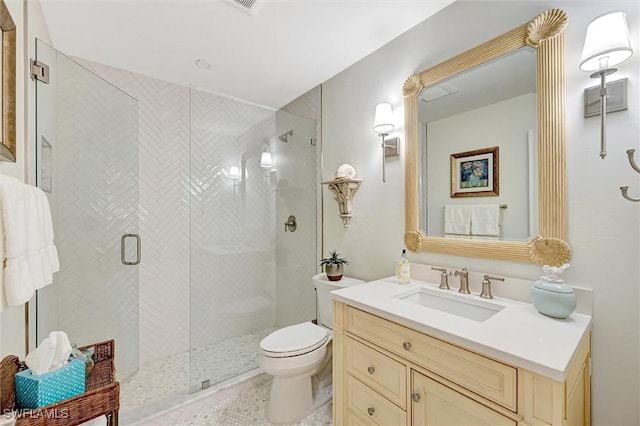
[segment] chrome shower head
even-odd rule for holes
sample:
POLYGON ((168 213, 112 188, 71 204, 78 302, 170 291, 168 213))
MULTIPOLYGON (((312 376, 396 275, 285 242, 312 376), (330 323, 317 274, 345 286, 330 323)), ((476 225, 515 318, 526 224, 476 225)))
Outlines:
POLYGON ((283 143, 288 143, 288 138, 289 136, 293 136, 293 130, 289 130, 278 137, 280 141, 285 142, 283 143))

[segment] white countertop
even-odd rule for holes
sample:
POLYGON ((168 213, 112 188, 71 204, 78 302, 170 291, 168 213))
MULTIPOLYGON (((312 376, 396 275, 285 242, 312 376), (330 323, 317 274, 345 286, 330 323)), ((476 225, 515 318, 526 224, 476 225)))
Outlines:
POLYGON ((495 359, 533 372, 558 381, 565 381, 570 361, 582 338, 591 329, 591 316, 574 313, 567 319, 554 319, 540 314, 532 304, 496 297, 492 300, 482 299, 477 294, 463 295, 454 290, 439 290, 436 284, 413 280, 407 285, 398 285, 395 276, 334 291, 331 296, 336 300, 416 330, 476 352, 484 354, 495 359), (462 298, 488 302, 506 307, 486 320, 480 322, 412 303, 392 297, 420 287, 426 287, 432 291, 442 292, 462 298))

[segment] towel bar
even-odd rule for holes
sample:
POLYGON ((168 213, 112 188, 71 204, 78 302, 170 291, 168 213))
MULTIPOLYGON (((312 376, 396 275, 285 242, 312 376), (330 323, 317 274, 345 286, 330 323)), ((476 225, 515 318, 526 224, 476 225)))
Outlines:
MULTIPOLYGON (((508 207, 508 205, 506 204, 501 204, 498 206, 502 209, 507 209, 508 207)), ((443 209, 445 208, 443 205, 443 209)))

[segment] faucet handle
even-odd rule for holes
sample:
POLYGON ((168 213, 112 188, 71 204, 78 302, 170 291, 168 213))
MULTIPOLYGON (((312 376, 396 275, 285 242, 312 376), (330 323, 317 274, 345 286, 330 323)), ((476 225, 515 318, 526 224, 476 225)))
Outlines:
POLYGON ((482 282, 482 290, 480 296, 480 297, 489 299, 493 299, 493 296, 491 292, 491 280, 505 281, 505 277, 497 277, 486 275, 484 275, 484 279, 482 282))
POLYGON ((441 272, 440 277, 440 283, 439 288, 442 289, 448 290, 450 289, 448 283, 447 269, 445 268, 441 268, 431 267, 432 270, 440 271, 441 272))
POLYGON ((503 277, 497 277, 486 275, 484 275, 484 280, 494 280, 503 281, 506 279, 503 277))

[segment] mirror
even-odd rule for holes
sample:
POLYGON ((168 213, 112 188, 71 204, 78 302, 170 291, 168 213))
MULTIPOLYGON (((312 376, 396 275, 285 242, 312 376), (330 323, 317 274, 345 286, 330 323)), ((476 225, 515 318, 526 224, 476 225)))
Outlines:
MULTIPOLYGON (((519 27, 424 71, 410 76, 404 84, 406 148, 405 164, 405 244, 410 251, 427 251, 465 256, 544 264, 564 263, 571 258, 571 249, 565 241, 567 231, 564 123, 564 29, 567 23, 565 11, 552 8, 519 27), (534 49, 535 61, 530 58, 528 67, 535 63, 535 95, 526 89, 516 97, 525 104, 520 134, 503 139, 483 137, 470 141, 468 136, 460 145, 446 146, 436 145, 437 120, 445 121, 445 115, 431 117, 432 125, 421 126, 421 120, 428 120, 421 98, 434 99, 446 92, 455 92, 456 84, 467 78, 473 78, 475 90, 484 90, 476 75, 527 55, 527 49, 534 49), (510 212, 526 211, 525 217, 516 227, 520 231, 505 233, 497 239, 483 239, 449 238, 444 236, 443 204, 478 204, 505 205, 510 212), (503 154, 514 148, 505 141, 510 138, 518 140, 523 162, 527 163, 526 171, 519 177, 510 177, 506 160, 512 158, 510 154, 498 162, 498 150, 503 154), (484 171, 479 173, 480 183, 467 182, 455 167, 483 163, 484 171), (512 187, 503 179, 498 193, 498 182, 503 172, 508 180, 524 180, 522 187, 512 187), (492 182, 493 190, 477 192, 470 186, 486 184, 492 182), (430 136, 429 144, 421 144, 425 135, 430 136), (487 164, 495 165, 495 173, 488 169, 487 164), (429 180, 432 170, 438 178, 429 180), (535 107, 531 103, 531 97, 535 98, 535 107)), ((446 137, 453 138, 452 128, 441 127, 446 137)), ((455 100, 457 93, 442 98, 443 104, 455 100)), ((449 108, 444 105, 436 109, 442 113, 449 108)), ((499 126, 501 132, 507 127, 503 121, 499 126)), ((503 213, 503 232, 507 222, 503 213)), ((520 85, 531 87, 530 82, 520 85)), ((490 97, 485 90, 484 98, 490 97)), ((511 70, 506 74, 517 74, 511 70)))
POLYGON ((445 206, 464 206, 479 204, 498 206, 497 212, 502 224, 497 235, 486 236, 470 228, 474 238, 527 241, 537 234, 537 192, 535 186, 537 181, 536 136, 537 130, 536 93, 536 60, 535 49, 526 46, 513 52, 423 89, 419 97, 419 160, 420 229, 429 237, 443 237, 450 228, 445 230, 445 206), (463 165, 466 187, 458 190, 455 185, 443 185, 440 176, 446 176, 463 165), (482 164, 490 159, 493 164, 490 170, 482 164))
POLYGON ((2 100, 0 103, 2 118, 2 122, 0 138, 0 160, 16 162, 16 112, 15 108, 16 96, 16 28, 14 23, 4 1, 0 1, 0 28, 2 32, 2 53, 1 58, 2 80, 2 100))

